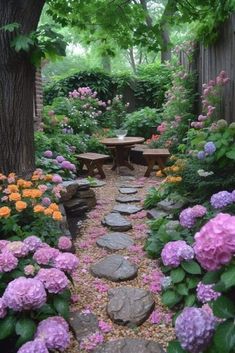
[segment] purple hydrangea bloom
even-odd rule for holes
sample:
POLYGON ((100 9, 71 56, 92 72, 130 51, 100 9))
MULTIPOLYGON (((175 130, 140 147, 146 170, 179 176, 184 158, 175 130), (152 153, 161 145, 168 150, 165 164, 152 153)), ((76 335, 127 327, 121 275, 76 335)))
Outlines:
POLYGON ((22 346, 21 347, 17 352, 18 353, 49 353, 49 352, 43 340, 37 339, 33 340, 35 341, 30 341, 26 343, 22 346))
POLYGON ((41 247, 42 243, 41 239, 38 237, 34 235, 28 237, 23 241, 25 245, 26 244, 30 252, 34 252, 41 247))
POLYGON ((65 162, 64 160, 61 164, 61 167, 65 169, 71 170, 72 166, 71 168, 71 163, 70 162, 65 160, 65 162))
POLYGON ((62 183, 63 180, 61 176, 57 174, 55 174, 54 176, 53 174, 52 181, 52 182, 57 183, 62 183))
POLYGON ((7 313, 7 309, 2 298, 0 298, 0 319, 4 318, 5 317, 7 313))
POLYGON ((15 241, 8 243, 4 249, 12 253, 15 257, 19 258, 27 256, 29 252, 29 250, 28 245, 21 241, 15 241))
POLYGON ((183 348, 191 353, 201 353, 206 349, 210 342, 213 335, 215 329, 215 325, 216 321, 214 316, 200 308, 187 307, 183 311, 177 318, 175 323, 175 327, 176 335, 180 343, 183 348))
POLYGON ((39 248, 35 253, 33 257, 33 258, 38 264, 47 265, 53 261, 60 253, 58 249, 55 249, 51 247, 42 247, 44 248, 39 248))
POLYGON ((44 157, 48 158, 52 158, 53 156, 53 152, 49 150, 48 150, 44 152, 43 155, 44 157))
POLYGON ((5 305, 9 308, 15 311, 30 310, 37 309, 45 304, 47 299, 46 292, 43 285, 39 280, 32 278, 19 277, 9 283, 2 297, 5 305))
POLYGON ((42 205, 48 207, 51 203, 51 199, 48 197, 44 197, 42 200, 42 205))
POLYGON ((233 199, 232 194, 227 191, 221 191, 211 196, 210 202, 213 208, 217 209, 225 207, 233 203, 233 199))
POLYGON ((231 193, 232 201, 235 202, 235 191, 234 189, 231 193))
POLYGON ((181 261, 185 260, 188 261, 194 258, 194 252, 193 248, 188 245, 185 241, 180 240, 176 241, 173 241, 166 243, 161 253, 161 257, 164 265, 167 266, 173 267, 177 267, 180 265, 181 261))
POLYGON ((207 142, 204 147, 204 150, 207 155, 211 155, 216 151, 216 147, 214 143, 212 142, 207 142))
POLYGON ((61 236, 58 241, 58 248, 61 250, 70 250, 72 246, 72 242, 70 238, 66 236, 61 236))
POLYGON ((52 269, 40 269, 36 277, 35 278, 42 282, 49 293, 59 293, 63 291, 67 288, 69 282, 68 279, 64 273, 60 270, 55 268, 50 268, 52 269))
POLYGON ((195 218, 202 217, 207 213, 207 211, 206 207, 205 207, 201 205, 194 205, 196 206, 192 207, 192 210, 195 218))
POLYGON ((65 159, 63 156, 57 156, 56 159, 59 163, 61 163, 66 160, 65 159))
POLYGON ((18 263, 18 260, 11 252, 4 250, 3 253, 0 254, 0 272, 9 272, 13 270, 17 267, 18 263))
POLYGON ((79 264, 79 260, 78 260, 77 256, 70 253, 66 253, 66 252, 58 255, 54 260, 54 266, 59 269, 66 272, 71 273, 75 270, 76 270, 79 264))
POLYGON ((179 219, 181 226, 185 228, 189 228, 189 229, 193 227, 195 223, 195 215, 192 209, 193 208, 186 208, 188 209, 184 209, 180 214, 179 219))
POLYGON ((6 246, 9 242, 10 241, 4 240, 0 240, 0 251, 2 251, 6 246))
POLYGON ((201 160, 205 159, 205 152, 203 151, 199 151, 197 155, 197 157, 200 161, 201 160))
POLYGON ((210 301, 215 300, 222 294, 220 293, 215 291, 213 288, 214 285, 212 284, 207 285, 202 283, 203 282, 199 282, 196 289, 197 293, 197 298, 200 302, 205 303, 209 302, 210 301))
POLYGON ((55 320, 51 317, 40 322, 37 329, 35 337, 43 339, 45 343, 47 348, 50 350, 56 350, 63 351, 68 347, 70 342, 68 330, 66 330, 65 325, 61 323, 57 320, 55 320))

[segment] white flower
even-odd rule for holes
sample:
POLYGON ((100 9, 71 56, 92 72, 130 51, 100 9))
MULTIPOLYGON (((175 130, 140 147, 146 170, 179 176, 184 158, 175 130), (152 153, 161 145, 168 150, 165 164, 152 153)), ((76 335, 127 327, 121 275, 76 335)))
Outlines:
POLYGON ((211 172, 207 172, 202 169, 201 169, 197 171, 198 175, 202 177, 207 177, 214 174, 214 172, 210 171, 211 172))

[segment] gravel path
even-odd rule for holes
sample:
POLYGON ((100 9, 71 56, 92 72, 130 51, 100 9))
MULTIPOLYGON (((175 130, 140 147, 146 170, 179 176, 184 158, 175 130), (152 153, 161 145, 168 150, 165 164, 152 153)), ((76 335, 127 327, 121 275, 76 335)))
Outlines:
MULTIPOLYGON (((127 337, 134 338, 150 339, 159 343, 165 348, 168 342, 174 338, 174 331, 171 324, 171 313, 161 304, 160 297, 158 293, 159 289, 157 284, 160 276, 157 261, 148 259, 142 249, 146 239, 148 228, 146 224, 147 219, 145 210, 129 216, 125 215, 123 216, 132 223, 133 228, 125 233, 131 237, 134 243, 131 247, 123 250, 114 251, 106 250, 97 246, 96 240, 105 234, 110 233, 109 229, 100 223, 108 213, 119 203, 115 201, 116 197, 121 195, 119 191, 120 186, 142 186, 134 196, 139 197, 142 201, 131 203, 131 205, 141 206, 145 198, 146 193, 151 186, 157 186, 160 181, 153 174, 152 178, 143 178, 145 167, 135 166, 135 171, 130 173, 134 176, 117 176, 116 172, 111 172, 109 166, 105 166, 106 180, 106 185, 100 188, 95 188, 97 199, 97 207, 87 214, 87 218, 82 224, 80 231, 80 236, 75 243, 77 255, 80 260, 80 265, 74 276, 74 282, 75 286, 73 292, 77 298, 77 302, 72 305, 71 311, 82 311, 86 313, 92 312, 97 316, 98 320, 102 320, 109 325, 111 331, 103 334, 105 342, 127 337), (150 290, 153 296, 155 303, 155 311, 156 317, 152 316, 145 321, 141 326, 132 327, 122 326, 113 323, 109 318, 107 314, 106 308, 108 301, 107 293, 109 289, 122 286, 127 286, 140 288, 150 290), (112 254, 116 254, 124 256, 124 258, 138 266, 138 276, 132 280, 123 282, 112 282, 108 280, 95 278, 90 272, 90 266, 101 260, 106 256, 112 254)), ((72 338, 72 343, 66 353, 70 353, 87 352, 87 350, 82 350, 76 340, 72 338)))

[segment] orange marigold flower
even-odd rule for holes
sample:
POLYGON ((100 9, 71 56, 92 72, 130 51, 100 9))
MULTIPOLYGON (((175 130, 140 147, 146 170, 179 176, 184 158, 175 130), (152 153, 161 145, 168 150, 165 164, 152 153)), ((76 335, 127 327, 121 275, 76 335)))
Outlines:
POLYGON ((44 176, 44 180, 47 181, 51 181, 53 177, 53 175, 48 174, 44 176))
POLYGON ((177 166, 173 166, 172 169, 173 172, 179 172, 180 168, 177 166))
POLYGON ((23 201, 17 201, 15 205, 17 211, 20 212, 27 208, 27 203, 23 201))
POLYGON ((44 210, 44 214, 48 216, 51 216, 53 213, 54 212, 53 209, 49 208, 48 208, 44 210))
POLYGON ((57 221, 61 221, 63 218, 61 212, 57 211, 53 212, 52 218, 57 221))
POLYGON ((59 206, 55 203, 51 203, 49 207, 50 208, 54 211, 59 211, 59 206))
POLYGON ((29 198, 29 196, 30 198, 32 194, 32 190, 30 189, 24 189, 22 193, 23 197, 29 198))
POLYGON ((38 198, 42 196, 42 192, 40 190, 36 189, 32 189, 31 192, 31 197, 34 198, 38 198))
POLYGON ((12 201, 17 201, 21 200, 21 194, 16 192, 14 192, 9 195, 9 200, 12 201))
POLYGON ((156 176, 159 177, 163 177, 164 175, 161 170, 160 170, 156 172, 156 176))
POLYGON ((38 181, 40 178, 40 176, 36 174, 34 174, 31 178, 31 180, 36 181, 38 181))
POLYGON ((0 217, 6 218, 10 216, 11 211, 9 207, 3 206, 5 207, 1 207, 0 210, 0 217))
POLYGON ((44 212, 45 208, 45 207, 39 204, 38 204, 36 205, 35 205, 33 209, 35 213, 37 213, 44 212))
POLYGON ((7 189, 10 193, 14 193, 18 192, 19 189, 17 185, 13 184, 9 185, 8 185, 7 189))

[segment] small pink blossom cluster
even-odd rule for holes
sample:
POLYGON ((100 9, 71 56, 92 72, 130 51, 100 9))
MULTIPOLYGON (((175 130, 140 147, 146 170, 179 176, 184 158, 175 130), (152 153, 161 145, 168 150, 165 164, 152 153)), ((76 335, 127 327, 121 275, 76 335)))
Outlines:
POLYGON ((83 100, 84 99, 87 97, 97 98, 97 92, 92 90, 90 87, 79 87, 78 89, 71 92, 69 92, 69 97, 72 98, 78 98, 83 100))
POLYGON ((191 229, 195 224, 197 218, 201 218, 202 217, 207 213, 207 209, 204 206, 200 205, 195 205, 194 207, 185 209, 180 213, 179 220, 182 227, 191 229))
POLYGON ((93 283, 95 289, 100 293, 106 293, 109 289, 109 285, 105 283, 99 279, 95 279, 93 283))
POLYGON ((99 331, 88 336, 82 340, 80 344, 80 348, 85 350, 90 351, 94 350, 99 344, 103 343, 104 339, 104 336, 99 331))
POLYGON ((167 129, 167 123, 166 122, 162 122, 157 128, 157 131, 161 134, 163 134, 167 129))
POLYGON ((71 249, 72 247, 72 242, 70 238, 70 237, 65 236, 61 236, 58 241, 58 248, 61 250, 67 250, 67 251, 71 249))
POLYGON ((151 315, 150 318, 150 322, 153 324, 163 324, 168 325, 172 323, 172 313, 167 313, 160 310, 154 310, 151 315))
POLYGON ((161 257, 164 265, 167 266, 174 267, 178 267, 182 261, 189 261, 193 259, 194 257, 194 251, 192 247, 188 245, 185 241, 181 240, 176 240, 178 241, 172 241, 167 243, 164 247, 161 253, 161 257))
POLYGON ((99 325, 98 325, 100 330, 105 333, 107 333, 111 331, 112 329, 112 325, 102 320, 99 321, 99 325))
POLYGON ((137 224, 133 225, 134 235, 136 239, 146 238, 147 237, 147 233, 149 229, 147 225, 148 224, 142 223, 137 224))
POLYGON ((194 249, 196 257, 199 262, 203 268, 209 271, 214 271, 219 269, 226 264, 230 262, 235 253, 235 217, 228 214, 220 213, 218 215, 211 219, 202 227, 200 231, 195 234, 195 240, 194 249))
POLYGON ((149 285, 149 290, 153 293, 158 293, 161 291, 162 287, 162 282, 163 274, 158 270, 154 270, 149 274, 144 274, 142 278, 143 278, 143 283, 149 285))
POLYGON ((147 213, 145 210, 143 210, 141 211, 131 215, 130 218, 131 219, 142 219, 146 217, 147 213))
POLYGON ((208 84, 203 84, 202 89, 203 87, 203 93, 201 97, 202 98, 203 110, 205 115, 201 114, 198 117, 197 121, 191 123, 191 126, 197 129, 202 129, 205 125, 205 121, 206 121, 211 118, 216 109, 216 107, 210 104, 210 99, 215 96, 218 95, 218 88, 227 84, 230 80, 227 76, 226 72, 222 70, 216 78, 215 80, 210 80, 208 84))

